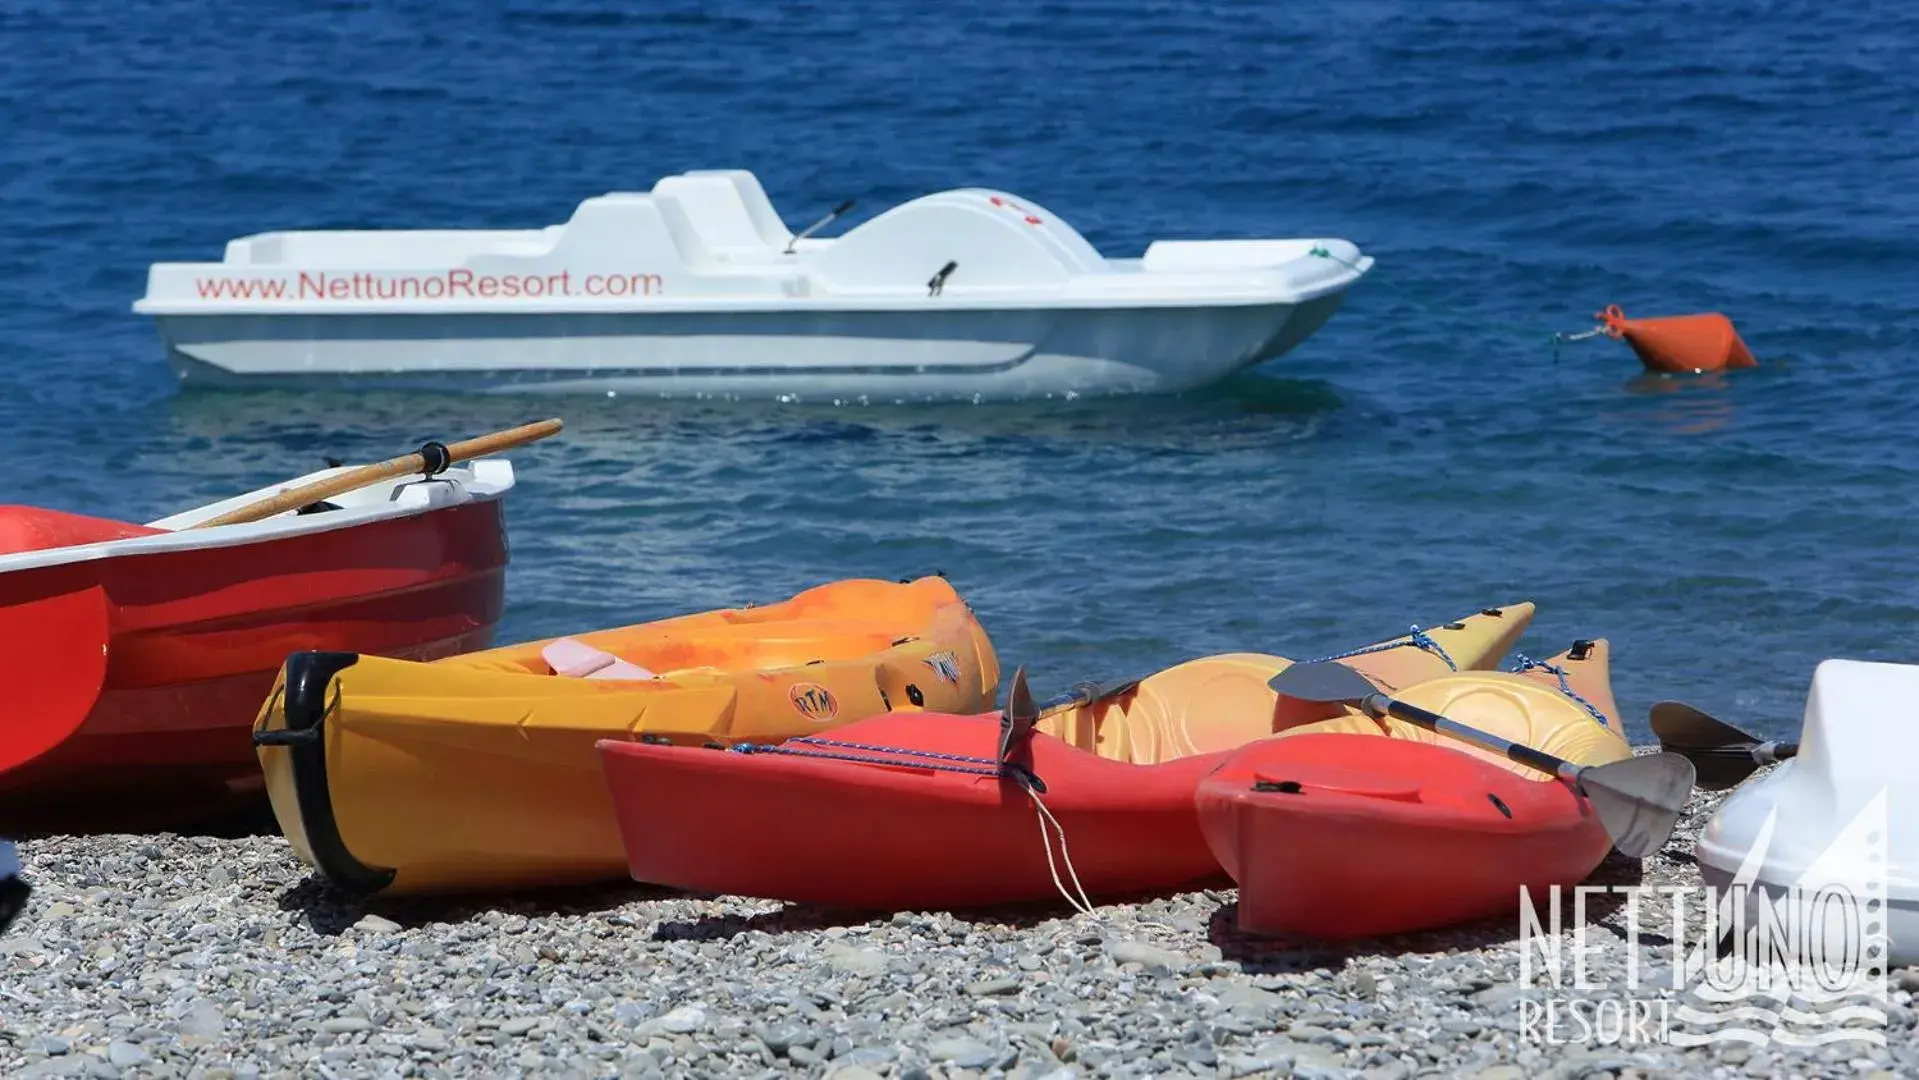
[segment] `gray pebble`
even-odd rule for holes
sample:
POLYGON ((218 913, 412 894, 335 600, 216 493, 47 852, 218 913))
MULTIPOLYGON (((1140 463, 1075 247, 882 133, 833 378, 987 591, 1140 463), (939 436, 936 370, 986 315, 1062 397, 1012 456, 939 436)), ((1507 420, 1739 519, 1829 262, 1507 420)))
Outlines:
POLYGON ((974 1039, 945 1039, 930 1044, 925 1048, 928 1055, 934 1062, 947 1062, 962 1068, 981 1069, 995 1062, 1000 1055, 991 1047, 974 1039))
POLYGON ((1218 1063, 1218 1055, 1212 1043, 1208 1042, 1189 1044, 1180 1048, 1177 1055, 1183 1061, 1210 1069, 1218 1063))
POLYGON ((1247 1008, 1263 1012, 1277 1010, 1284 1001, 1280 996, 1269 991, 1247 984, 1235 984, 1217 992, 1217 999, 1225 1008, 1247 1008))
POLYGON ((193 1006, 179 1022, 180 1033, 184 1036, 210 1040, 219 1039, 225 1027, 225 1019, 218 1007, 208 1002, 200 1002, 193 1006))
POLYGON ((791 1047, 797 1045, 810 1045, 818 1039, 805 1027, 792 1024, 783 1024, 765 1028, 755 1029, 755 1033, 762 1043, 775 1053, 784 1053, 791 1047))
POLYGON ((846 1057, 850 1063, 869 1068, 877 1068, 885 1066, 897 1060, 899 1055, 897 1050, 888 1046, 867 1046, 854 1049, 846 1057))
POLYGON ((830 966, 840 972, 859 975, 878 975, 888 971, 891 961, 883 954, 873 950, 834 944, 826 947, 825 954, 830 966))
POLYGON ((1183 969, 1189 963, 1185 956, 1148 944, 1126 940, 1117 940, 1106 944, 1106 951, 1116 964, 1138 963, 1149 970, 1170 972, 1183 969))
POLYGON ((706 1024, 706 1013, 698 1007, 681 1007, 672 1010, 658 1021, 659 1027, 664 1031, 675 1034, 687 1034, 701 1029, 706 1024))

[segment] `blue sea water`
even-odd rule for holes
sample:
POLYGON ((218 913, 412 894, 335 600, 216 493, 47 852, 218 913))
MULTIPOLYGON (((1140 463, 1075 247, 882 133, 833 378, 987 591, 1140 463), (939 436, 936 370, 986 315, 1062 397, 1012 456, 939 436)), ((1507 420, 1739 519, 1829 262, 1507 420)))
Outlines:
POLYGON ((518 454, 506 641, 785 596, 829 578, 945 572, 975 604, 1007 665, 1027 664, 1040 691, 1229 649, 1314 656, 1519 598, 1541 605, 1524 650, 1546 656, 1581 635, 1612 639, 1617 693, 1636 737, 1652 701, 1677 697, 1772 734, 1794 728, 1813 665, 1826 656, 1919 661, 1915 507, 1919 339, 1919 7, 1896 0, 1857 3, 1342 0, 1317 4, 1160 2, 986 4, 261 2, 9 0, 0 18, 0 499, 141 520, 317 467, 324 453, 364 461, 557 413, 566 433, 518 454), (1030 196, 1118 255, 1161 237, 1342 236, 1380 260, 1332 323, 1292 355, 1227 384, 1183 397, 968 407, 827 407, 370 394, 181 393, 149 323, 129 310, 153 261, 217 259, 227 238, 275 228, 537 226, 564 220, 579 199, 702 166, 752 168, 795 227, 853 196, 853 223, 918 193, 980 183, 1030 196), (1763 366, 1724 377, 1649 379, 1621 343, 1547 344, 1611 302, 1643 316, 1719 309, 1734 318, 1763 366))

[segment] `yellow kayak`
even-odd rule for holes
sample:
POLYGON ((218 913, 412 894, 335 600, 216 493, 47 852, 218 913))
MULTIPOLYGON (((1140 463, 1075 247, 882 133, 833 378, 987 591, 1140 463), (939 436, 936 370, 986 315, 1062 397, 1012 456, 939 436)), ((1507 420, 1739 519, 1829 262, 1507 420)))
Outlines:
POLYGON ((276 819, 298 855, 343 889, 396 893, 543 886, 627 877, 626 861, 594 743, 607 738, 699 745, 783 741, 891 711, 979 712, 993 707, 999 680, 998 657, 971 609, 942 577, 926 577, 905 584, 862 579, 825 584, 773 605, 715 611, 569 637, 547 639, 423 663, 345 653, 307 652, 289 656, 254 724, 254 740, 276 819))
MULTIPOLYGON (((1243 746, 1253 740, 1336 718, 1369 727, 1375 723, 1354 710, 1278 697, 1267 682, 1293 661, 1264 653, 1231 653, 1191 660, 1146 677, 1132 690, 1041 717, 1035 728, 1083 750, 1125 763, 1152 765, 1243 746)), ((1494 669, 1528 628, 1536 605, 1523 602, 1481 611, 1465 618, 1323 659, 1345 659, 1387 690, 1395 691, 1454 672, 1494 669)))

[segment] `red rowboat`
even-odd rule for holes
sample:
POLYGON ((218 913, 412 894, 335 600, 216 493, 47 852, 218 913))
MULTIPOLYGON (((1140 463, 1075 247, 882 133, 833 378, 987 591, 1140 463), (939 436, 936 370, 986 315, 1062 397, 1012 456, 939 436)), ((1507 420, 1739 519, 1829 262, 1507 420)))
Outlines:
MULTIPOLYGON (((1255 743, 1232 755, 1198 785, 1197 806, 1207 842, 1239 886, 1237 924, 1246 933, 1351 938, 1430 929, 1503 914, 1517 916, 1521 885, 1542 900, 1554 884, 1571 887, 1592 872, 1613 844, 1586 800, 1560 780, 1459 740, 1390 718, 1370 733, 1302 733, 1255 743)), ((1582 642, 1543 665, 1524 661, 1519 672, 1460 672, 1404 689, 1397 698, 1582 765, 1624 760, 1632 751, 1619 730, 1609 679, 1607 642, 1582 642)))
POLYGON ((131 811, 142 825, 198 814, 264 789, 249 729, 286 656, 300 650, 343 650, 427 660, 488 645, 501 611, 508 549, 501 500, 515 484, 510 462, 491 458, 436 473, 384 480, 262 520, 192 529, 195 524, 353 469, 332 468, 143 525, 20 506, 0 506, 0 697, 8 708, 0 727, 0 835, 21 835, 115 819, 114 810, 131 811))

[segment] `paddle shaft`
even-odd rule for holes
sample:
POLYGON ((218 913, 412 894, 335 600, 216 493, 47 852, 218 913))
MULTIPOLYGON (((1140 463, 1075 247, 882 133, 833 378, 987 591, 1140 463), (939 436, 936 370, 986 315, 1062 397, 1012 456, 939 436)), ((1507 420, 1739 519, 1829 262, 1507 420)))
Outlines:
POLYGON ((1085 681, 1075 684, 1071 689, 1044 702, 1038 707, 1039 715, 1046 716, 1068 708, 1090 705, 1133 689, 1141 682, 1142 678, 1133 678, 1118 683, 1106 684, 1085 681))
MULTIPOLYGON (((355 469, 283 492, 258 502, 237 508, 198 523, 190 528, 206 528, 257 521, 388 479, 426 470, 429 465, 424 449, 419 451, 355 469)), ((554 418, 446 445, 444 465, 509 449, 551 436, 562 429, 562 421, 554 418)))
POLYGON ((1597 766, 1581 766, 1542 751, 1477 729, 1383 694, 1364 674, 1334 661, 1290 665, 1267 683, 1276 693, 1307 701, 1356 705, 1375 720, 1392 716, 1443 735, 1497 752, 1514 762, 1555 776, 1586 800, 1618 851, 1630 857, 1643 858, 1666 844, 1697 778, 1694 764, 1683 756, 1669 753, 1635 756, 1597 766))
POLYGON ((1555 756, 1477 729, 1424 709, 1375 692, 1361 701, 1362 709, 1375 718, 1390 715, 1433 731, 1449 735, 1502 754, 1514 761, 1573 782, 1577 781, 1582 768, 1555 756))

